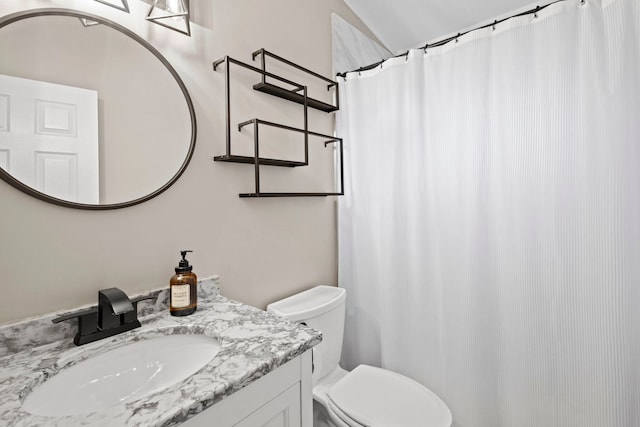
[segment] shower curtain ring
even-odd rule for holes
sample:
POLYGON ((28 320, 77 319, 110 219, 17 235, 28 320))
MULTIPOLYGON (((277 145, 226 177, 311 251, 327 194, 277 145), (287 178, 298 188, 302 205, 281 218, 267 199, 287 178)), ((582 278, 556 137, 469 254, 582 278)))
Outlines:
POLYGON ((425 54, 427 53, 427 50, 429 46, 428 42, 423 48, 424 55, 425 54))
POLYGON ((534 19, 537 19, 538 17, 538 11, 540 10, 540 6, 536 6, 536 8, 534 14, 534 19))
POLYGON ((587 0, 581 0, 580 4, 583 5, 585 5, 586 1, 587 0))
POLYGON ((496 30, 497 20, 495 20, 492 26, 492 31, 495 31, 496 30))
POLYGON ((455 38, 455 43, 457 43, 460 41, 458 40, 461 34, 459 32, 455 38))

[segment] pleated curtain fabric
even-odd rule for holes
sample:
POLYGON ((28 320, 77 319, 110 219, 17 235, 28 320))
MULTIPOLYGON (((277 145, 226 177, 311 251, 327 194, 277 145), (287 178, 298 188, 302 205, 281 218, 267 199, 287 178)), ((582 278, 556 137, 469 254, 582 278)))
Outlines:
POLYGON ((345 197, 339 200, 339 282, 347 291, 347 317, 342 362, 347 370, 364 363, 391 369, 416 379, 440 396, 452 411, 455 427, 640 427, 640 2, 636 0, 566 0, 550 6, 536 14, 517 18, 468 34, 444 46, 424 51, 417 49, 374 70, 350 74, 342 84, 337 133, 345 139, 345 197))

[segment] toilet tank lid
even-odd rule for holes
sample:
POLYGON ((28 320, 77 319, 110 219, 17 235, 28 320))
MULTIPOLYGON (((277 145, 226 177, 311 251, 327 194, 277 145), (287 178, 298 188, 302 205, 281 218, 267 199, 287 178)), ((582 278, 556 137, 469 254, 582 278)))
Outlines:
POLYGON ((281 316, 293 321, 299 321, 312 318, 331 310, 344 301, 346 297, 346 291, 341 288, 321 285, 272 303, 267 306, 267 311, 281 316))

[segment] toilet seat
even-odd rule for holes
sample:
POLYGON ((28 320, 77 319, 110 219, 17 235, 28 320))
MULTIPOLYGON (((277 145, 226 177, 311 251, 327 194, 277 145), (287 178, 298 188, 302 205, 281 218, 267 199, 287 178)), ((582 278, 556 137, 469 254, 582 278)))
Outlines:
POLYGON ((352 419, 338 408, 331 400, 329 400, 327 409, 330 416, 333 421, 337 427, 365 427, 360 424, 356 421, 352 419))
POLYGON ((364 426, 369 427, 451 427, 452 417, 448 408, 441 399, 424 386, 409 378, 394 372, 366 365, 360 365, 332 386, 328 392, 330 410, 345 423, 354 427, 364 426))

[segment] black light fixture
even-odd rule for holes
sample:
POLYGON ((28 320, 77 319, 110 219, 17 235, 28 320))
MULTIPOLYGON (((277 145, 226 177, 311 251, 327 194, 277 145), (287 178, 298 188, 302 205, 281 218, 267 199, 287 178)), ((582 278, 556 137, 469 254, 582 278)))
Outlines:
POLYGON ((129 8, 127 0, 94 0, 96 1, 103 4, 108 5, 115 8, 123 11, 129 13, 129 8))
POLYGON ((189 4, 189 0, 154 0, 152 5, 147 15, 146 19, 160 25, 186 35, 190 36, 190 25, 189 4))

